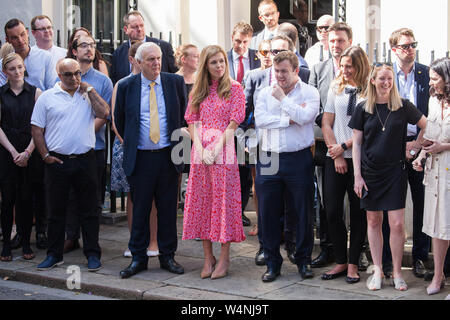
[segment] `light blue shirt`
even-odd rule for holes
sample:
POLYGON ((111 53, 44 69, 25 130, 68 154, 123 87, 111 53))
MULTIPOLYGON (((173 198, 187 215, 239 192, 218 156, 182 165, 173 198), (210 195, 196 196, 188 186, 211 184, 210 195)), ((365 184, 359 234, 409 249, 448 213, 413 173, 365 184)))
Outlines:
POLYGON ((150 83, 154 81, 148 80, 141 72, 141 91, 140 114, 140 133, 138 145, 138 150, 148 150, 161 149, 170 146, 170 139, 168 131, 168 126, 165 103, 162 85, 161 84, 161 76, 159 75, 155 80, 156 84, 154 87, 156 95, 160 130, 160 140, 155 144, 150 139, 150 83))
MULTIPOLYGON (((397 75, 397 84, 399 93, 401 97, 410 101, 417 107, 417 94, 415 78, 415 63, 412 69, 405 79, 405 74, 398 65, 396 65, 397 75)), ((408 124, 407 135, 410 136, 415 136, 417 132, 417 127, 414 125, 408 124)))
MULTIPOLYGON (((37 87, 43 91, 53 88, 54 84, 56 83, 57 75, 56 71, 52 63, 52 57, 50 53, 44 50, 40 49, 36 47, 30 47, 29 55, 25 58, 24 62, 28 76, 24 78, 28 83, 37 87)), ((7 83, 7 78, 5 74, 0 70, 0 87, 7 83)), ((2 60, 0 60, 1 65, 2 60)))

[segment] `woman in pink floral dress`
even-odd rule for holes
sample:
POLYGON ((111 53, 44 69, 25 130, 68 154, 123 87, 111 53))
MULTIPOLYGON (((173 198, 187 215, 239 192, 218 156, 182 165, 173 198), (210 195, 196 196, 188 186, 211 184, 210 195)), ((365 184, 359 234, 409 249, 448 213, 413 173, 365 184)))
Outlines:
POLYGON ((202 239, 205 259, 201 274, 202 278, 218 279, 226 276, 230 262, 229 255, 231 242, 240 242, 245 240, 241 216, 241 202, 239 174, 234 145, 234 132, 245 116, 245 98, 240 84, 230 78, 226 53, 220 46, 213 45, 205 48, 201 53, 198 74, 191 93, 188 107, 185 116, 193 144, 191 155, 191 165, 185 203, 183 233, 183 240, 198 238, 202 239), (212 248, 212 242, 221 242, 220 258, 215 269, 216 262, 212 248))

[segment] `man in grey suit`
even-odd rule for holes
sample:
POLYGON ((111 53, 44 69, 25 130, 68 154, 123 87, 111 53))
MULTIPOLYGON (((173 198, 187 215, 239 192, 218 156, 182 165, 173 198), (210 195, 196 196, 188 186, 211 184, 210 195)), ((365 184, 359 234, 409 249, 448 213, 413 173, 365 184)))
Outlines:
MULTIPOLYGON (((244 92, 246 100, 246 117, 241 128, 245 130, 247 129, 254 128, 254 108, 259 92, 264 88, 271 85, 275 80, 275 73, 272 67, 264 70, 254 70, 248 73, 244 79, 244 92)), ((271 52, 272 60, 277 53, 284 51, 290 51, 294 52, 294 43, 286 36, 275 36, 271 42, 271 52)), ((260 243, 260 247, 255 256, 255 265, 265 265, 264 253, 263 251, 261 219, 259 215, 259 211, 257 211, 258 217, 258 239, 260 243)), ((308 69, 303 68, 299 68, 299 78, 307 84, 310 73, 308 69)), ((250 159, 256 159, 254 154, 255 150, 249 147, 250 153, 250 159)), ((286 239, 286 243, 294 243, 294 248, 295 250, 295 240, 292 234, 292 238, 286 239)), ((288 256, 293 259, 294 252, 288 252, 288 256)), ((287 248, 292 248, 292 246, 287 246, 287 248)), ((238 139, 239 141, 243 141, 243 139, 238 139)), ((245 145, 240 147, 245 148, 245 145)))
MULTIPOLYGON (((329 44, 329 49, 331 53, 331 58, 312 67, 309 83, 318 89, 320 96, 320 111, 316 120, 316 124, 314 128, 315 140, 315 155, 316 175, 319 193, 322 199, 323 172, 323 166, 327 149, 320 127, 324 108, 326 104, 329 87, 332 81, 338 74, 340 63, 340 58, 342 54, 352 43, 352 30, 350 26, 343 22, 339 22, 332 25, 329 29, 329 34, 328 38, 329 44)), ((332 243, 328 233, 326 216, 324 207, 325 203, 321 203, 319 211, 320 224, 319 229, 321 251, 318 257, 313 260, 311 264, 313 268, 323 267, 335 261, 334 258, 332 243)))
POLYGON ((277 7, 276 3, 272 0, 263 0, 259 2, 258 7, 259 20, 264 24, 265 28, 254 36, 253 37, 250 46, 251 49, 258 50, 259 45, 261 41, 266 40, 271 40, 276 34, 279 25, 278 23, 280 14, 277 7))

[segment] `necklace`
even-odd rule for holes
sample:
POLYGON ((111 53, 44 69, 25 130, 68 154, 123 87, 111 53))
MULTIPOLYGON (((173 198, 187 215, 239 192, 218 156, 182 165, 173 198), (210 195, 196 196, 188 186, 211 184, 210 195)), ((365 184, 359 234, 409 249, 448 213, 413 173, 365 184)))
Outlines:
POLYGON ((386 125, 386 124, 390 115, 392 111, 391 108, 389 112, 389 113, 384 122, 384 124, 381 120, 381 118, 378 111, 378 107, 376 105, 376 110, 378 118, 379 121, 382 126, 382 130, 384 133, 386 125))

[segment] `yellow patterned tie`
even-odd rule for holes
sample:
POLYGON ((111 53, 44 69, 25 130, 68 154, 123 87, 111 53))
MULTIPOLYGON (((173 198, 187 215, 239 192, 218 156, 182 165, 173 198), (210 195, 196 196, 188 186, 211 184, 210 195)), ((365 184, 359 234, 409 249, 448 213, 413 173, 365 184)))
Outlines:
POLYGON ((157 82, 153 82, 149 84, 150 88, 150 138, 152 142, 156 144, 160 139, 160 135, 159 120, 157 104, 156 93, 154 87, 156 83, 157 82))

